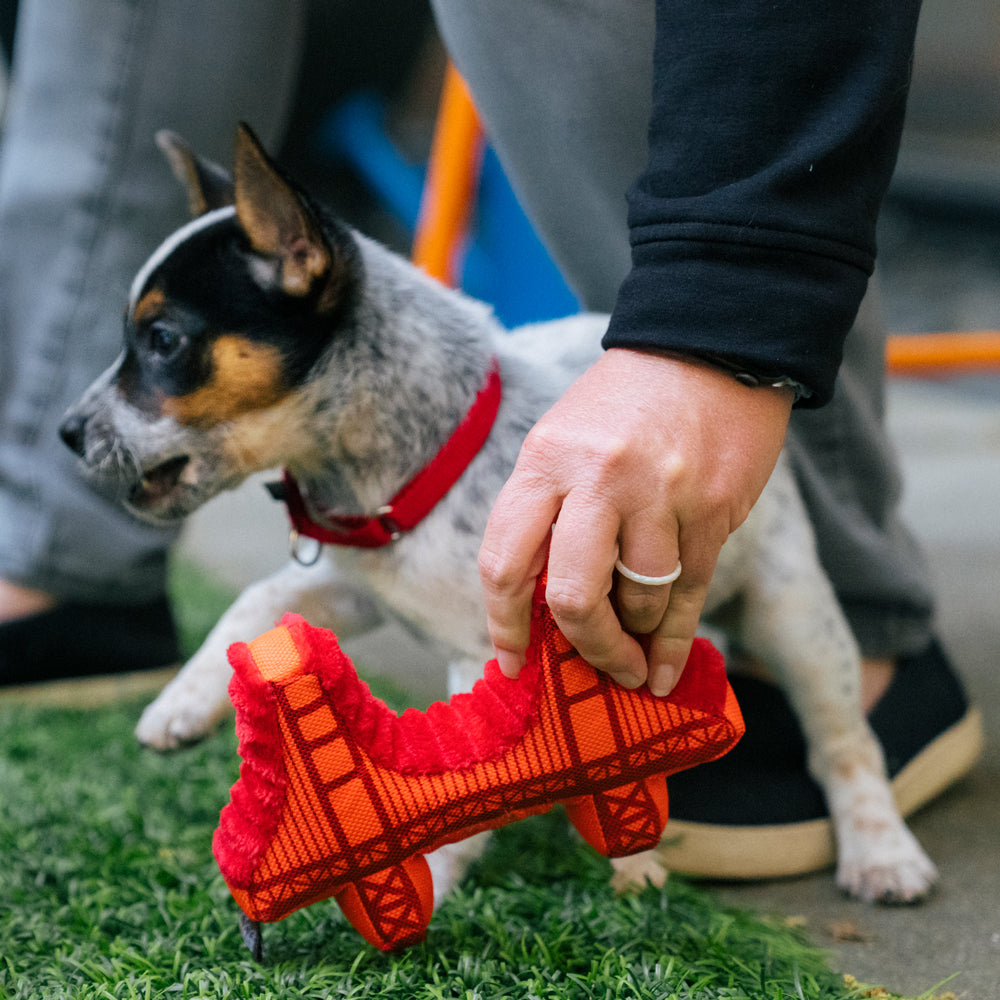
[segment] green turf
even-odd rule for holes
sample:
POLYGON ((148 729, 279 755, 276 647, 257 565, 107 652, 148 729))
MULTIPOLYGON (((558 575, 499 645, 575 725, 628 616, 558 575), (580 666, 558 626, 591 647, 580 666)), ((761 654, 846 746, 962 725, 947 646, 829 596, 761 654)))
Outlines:
POLYGON ((139 706, 123 706, 86 713, 3 706, 0 717, 0 998, 254 997, 545 998, 762 998, 855 996, 798 933, 778 923, 719 906, 711 896, 678 880, 632 897, 615 898, 608 886, 609 864, 573 839, 560 812, 505 829, 463 886, 434 917, 426 944, 398 956, 384 956, 363 944, 332 903, 320 903, 265 929, 265 964, 255 966, 239 939, 236 909, 212 860, 209 841, 237 769, 235 741, 229 733, 173 757, 141 751, 130 737, 139 706))
POLYGON ((187 658, 195 652, 210 630, 237 596, 236 591, 219 582, 212 576, 202 571, 191 561, 180 558, 171 559, 168 583, 171 603, 177 622, 182 655, 187 658))
POLYGON ((720 998, 820 998, 838 1000, 864 995, 831 971, 823 954, 785 923, 722 907, 713 896, 678 879, 634 896, 616 897, 609 887, 609 863, 576 840, 559 811, 499 831, 486 855, 434 917, 426 943, 396 956, 384 956, 362 942, 332 902, 320 903, 264 930, 265 962, 255 965, 239 938, 236 907, 211 857, 211 836, 239 766, 232 731, 174 756, 159 756, 139 748, 131 736, 139 704, 79 712, 0 704, 0 1000, 78 998, 399 998, 405 1000, 524 998, 720 998))

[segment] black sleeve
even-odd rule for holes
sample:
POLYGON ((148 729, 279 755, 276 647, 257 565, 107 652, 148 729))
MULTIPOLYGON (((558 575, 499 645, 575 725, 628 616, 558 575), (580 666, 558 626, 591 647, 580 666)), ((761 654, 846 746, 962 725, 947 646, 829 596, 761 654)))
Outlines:
POLYGON ((920 0, 658 0, 648 166, 628 195, 634 267, 622 286, 604 343, 606 347, 658 348, 726 357, 752 371, 788 375, 812 391, 807 403, 815 406, 829 399, 846 337, 874 266, 876 216, 896 160, 909 80, 920 0))

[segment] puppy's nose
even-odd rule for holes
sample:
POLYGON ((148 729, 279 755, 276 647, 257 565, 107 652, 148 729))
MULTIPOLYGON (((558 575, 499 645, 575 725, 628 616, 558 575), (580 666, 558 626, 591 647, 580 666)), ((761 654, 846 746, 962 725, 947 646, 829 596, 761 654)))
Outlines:
POLYGON ((67 414, 59 428, 59 435, 65 444, 80 457, 84 457, 85 447, 85 435, 86 419, 78 414, 67 414))

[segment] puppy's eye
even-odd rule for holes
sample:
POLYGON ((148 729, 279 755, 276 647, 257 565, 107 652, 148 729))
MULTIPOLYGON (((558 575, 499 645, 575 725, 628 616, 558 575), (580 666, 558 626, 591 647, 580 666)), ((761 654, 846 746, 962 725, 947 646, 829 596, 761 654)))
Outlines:
POLYGON ((177 353, 185 346, 187 339, 181 332, 174 327, 162 322, 156 322, 149 328, 148 341, 150 352, 161 359, 168 359, 177 353))

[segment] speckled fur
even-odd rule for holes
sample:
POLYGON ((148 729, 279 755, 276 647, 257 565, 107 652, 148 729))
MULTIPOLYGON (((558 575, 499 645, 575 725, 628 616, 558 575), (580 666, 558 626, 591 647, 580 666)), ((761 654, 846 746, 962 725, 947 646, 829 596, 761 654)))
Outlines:
MULTIPOLYGON (((257 470, 286 465, 324 507, 348 513, 374 511, 433 456, 475 397, 492 356, 499 357, 504 389, 499 417, 485 446, 450 492, 417 528, 387 548, 374 550, 325 549, 316 567, 290 566, 245 590, 184 669, 144 713, 136 731, 141 742, 165 750, 206 736, 228 712, 226 647, 264 632, 288 609, 347 638, 371 628, 391 614, 438 649, 442 662, 468 665, 453 672, 453 686, 468 686, 490 655, 477 570, 477 549, 492 502, 512 468, 524 434, 570 383, 597 357, 606 317, 587 315, 505 332, 486 307, 438 285, 377 244, 333 222, 306 201, 314 223, 350 250, 340 255, 340 288, 349 288, 350 308, 340 307, 314 363, 273 404, 210 426, 184 426, 147 403, 141 407, 121 388, 122 359, 92 387, 68 417, 87 468, 127 500, 146 471, 177 455, 189 456, 181 477, 160 502, 139 512, 158 520, 176 520, 257 470)), ((789 470, 782 460, 752 514, 723 548, 706 611, 739 606, 726 620, 734 643, 774 667, 804 726, 812 772, 826 792, 839 843, 838 883, 861 898, 903 901, 925 896, 935 878, 934 868, 895 811, 881 756, 859 705, 859 653, 816 556, 811 530, 789 470)), ((217 209, 213 220, 170 238, 136 279, 131 305, 168 270, 174 283, 194 240, 238 240, 239 216, 217 209)), ((454 855, 437 865, 442 891, 462 870, 454 855)), ((273 281, 275 267, 247 264, 251 281, 273 281)), ((657 864, 647 855, 628 864, 648 877, 657 864)))

